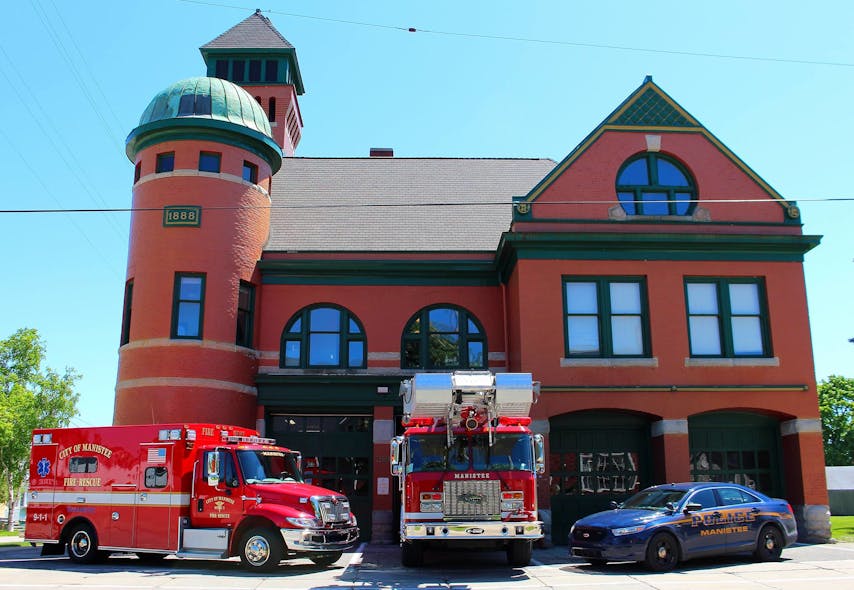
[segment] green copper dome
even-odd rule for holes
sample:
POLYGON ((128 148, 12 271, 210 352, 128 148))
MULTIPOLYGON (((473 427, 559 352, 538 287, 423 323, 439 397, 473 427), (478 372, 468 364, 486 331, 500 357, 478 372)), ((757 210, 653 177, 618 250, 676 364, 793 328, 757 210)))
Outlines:
POLYGON ((243 88, 227 80, 209 77, 196 77, 179 81, 166 88, 152 99, 140 118, 139 125, 127 138, 126 151, 132 162, 139 150, 158 142, 177 139, 216 139, 254 151, 269 161, 275 172, 281 166, 281 148, 274 142, 267 115, 259 103, 243 88))

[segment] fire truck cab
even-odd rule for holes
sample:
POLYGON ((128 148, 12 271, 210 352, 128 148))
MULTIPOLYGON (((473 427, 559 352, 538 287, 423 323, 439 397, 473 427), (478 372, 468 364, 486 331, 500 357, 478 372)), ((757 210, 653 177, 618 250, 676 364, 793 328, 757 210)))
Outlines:
POLYGON ((188 558, 221 559, 239 555, 247 570, 270 571, 286 558, 306 557, 319 565, 331 564, 358 540, 358 529, 346 496, 302 482, 300 453, 276 446, 274 440, 261 438, 255 430, 214 424, 165 424, 113 427, 38 429, 33 432, 25 540, 43 544, 43 554, 61 554, 67 549, 69 557, 77 563, 90 563, 113 552, 133 552, 143 559, 158 559, 170 554, 188 558))
POLYGON ((402 383, 405 433, 391 441, 391 471, 399 480, 399 489, 402 495, 400 529, 401 557, 404 566, 421 566, 426 548, 442 546, 454 549, 479 548, 505 549, 511 566, 524 566, 530 562, 533 542, 543 537, 543 523, 538 519, 536 476, 545 470, 542 435, 531 433, 529 411, 538 394, 539 385, 529 373, 493 373, 486 371, 459 371, 452 373, 422 373, 402 383))

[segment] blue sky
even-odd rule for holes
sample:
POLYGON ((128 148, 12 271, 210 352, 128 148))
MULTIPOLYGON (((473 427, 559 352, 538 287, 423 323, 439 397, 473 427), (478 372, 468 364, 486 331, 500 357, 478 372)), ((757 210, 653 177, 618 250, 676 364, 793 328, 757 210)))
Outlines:
MULTIPOLYGON (((854 233, 850 227, 854 201, 816 201, 851 197, 854 84, 854 3, 847 1, 664 2, 488 1, 467 2, 436 0, 428 3, 269 1, 260 7, 296 49, 307 94, 299 98, 305 126, 298 156, 366 156, 370 147, 393 147, 397 156, 546 157, 559 161, 649 76, 787 199, 799 201, 807 234, 824 235, 821 246, 807 255, 805 267, 817 377, 854 374, 854 312, 854 233)), ((239 0, 206 3, 177 0, 111 1, 32 0, 5 11, 0 26, 0 202, 0 209, 129 208, 133 168, 124 154, 124 141, 153 95, 176 80, 205 73, 198 48, 249 15, 257 5, 239 0)), ((0 338, 23 326, 37 328, 48 345, 48 365, 59 370, 68 365, 82 373, 79 424, 111 424, 129 225, 127 213, 5 214, 0 214, 3 287, 0 291, 0 338)))

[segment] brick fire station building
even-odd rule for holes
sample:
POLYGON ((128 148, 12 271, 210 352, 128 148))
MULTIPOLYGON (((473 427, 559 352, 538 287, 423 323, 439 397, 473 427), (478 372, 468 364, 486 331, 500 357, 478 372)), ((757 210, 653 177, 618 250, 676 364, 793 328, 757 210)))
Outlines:
POLYGON ((177 82, 156 95, 127 139, 127 154, 135 166, 131 233, 114 418, 116 424, 175 421, 207 421, 254 426, 306 456, 306 477, 349 494, 366 538, 391 542, 396 530, 396 500, 388 466, 389 440, 399 428, 399 381, 419 371, 478 369, 531 372, 543 387, 534 411, 534 429, 546 435, 549 461, 538 492, 555 543, 564 543, 573 520, 654 483, 691 480, 737 481, 792 502, 804 539, 829 539, 826 486, 803 270, 803 257, 820 239, 803 233, 800 212, 649 78, 558 163, 548 159, 399 158, 381 149, 364 158, 295 158, 303 127, 298 100, 304 89, 295 49, 259 11, 201 48, 208 75, 177 82))

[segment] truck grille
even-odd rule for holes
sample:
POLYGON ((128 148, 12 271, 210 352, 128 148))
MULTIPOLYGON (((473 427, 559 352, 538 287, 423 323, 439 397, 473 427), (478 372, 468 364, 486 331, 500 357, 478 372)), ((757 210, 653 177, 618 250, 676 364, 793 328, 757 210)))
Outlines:
POLYGON ((500 517, 500 482, 496 480, 471 480, 467 481, 445 481, 443 489, 444 495, 444 512, 445 518, 469 518, 473 517, 484 518, 500 517))
POLYGON ((317 505, 321 518, 324 523, 335 523, 348 522, 350 517, 350 506, 347 500, 335 498, 317 498, 317 505))

